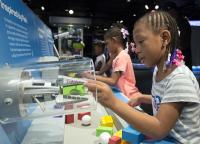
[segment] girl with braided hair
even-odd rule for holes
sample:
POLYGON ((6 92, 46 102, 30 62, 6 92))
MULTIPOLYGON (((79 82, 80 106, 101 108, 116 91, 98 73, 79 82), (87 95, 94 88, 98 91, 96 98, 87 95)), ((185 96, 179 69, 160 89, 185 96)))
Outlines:
POLYGON ((113 93, 107 85, 98 81, 87 81, 86 86, 92 91, 98 88, 98 101, 103 105, 110 108, 139 131, 153 139, 162 139, 167 136, 175 140, 176 143, 198 144, 200 140, 200 92, 198 83, 195 77, 188 67, 184 65, 183 58, 184 58, 180 50, 178 50, 179 45, 179 37, 177 25, 175 21, 167 12, 161 11, 152 11, 154 12, 148 13, 139 19, 134 25, 133 36, 136 46, 136 52, 141 62, 149 66, 155 66, 153 77, 153 81, 151 95, 140 95, 140 96, 131 98, 128 105, 122 102, 115 97, 113 93), (153 108, 154 115, 153 116, 137 111, 131 107, 141 103, 151 103, 153 108))

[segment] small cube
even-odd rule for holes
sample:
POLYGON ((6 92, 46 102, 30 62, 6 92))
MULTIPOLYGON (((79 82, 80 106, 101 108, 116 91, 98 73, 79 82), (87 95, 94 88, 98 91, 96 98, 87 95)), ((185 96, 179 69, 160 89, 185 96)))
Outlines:
POLYGON ((121 138, 116 136, 112 136, 109 140, 109 143, 107 144, 120 144, 121 142, 121 138))
POLYGON ((96 132, 96 136, 99 137, 102 132, 108 132, 112 137, 113 133, 113 128, 109 127, 107 127, 99 126, 98 128, 97 126, 96 132))
POLYGON ((122 140, 120 144, 129 144, 127 141, 123 140, 122 140))
POLYGON ((138 131, 133 128, 134 127, 129 126, 127 127, 126 128, 122 130, 122 139, 127 141, 131 143, 138 144, 144 140, 144 135, 138 131))
POLYGON ((101 116, 100 124, 101 126, 112 127, 113 127, 113 121, 112 116, 103 116, 102 118, 101 116))
POLYGON ((114 135, 115 136, 120 137, 122 140, 122 130, 117 131, 114 135))
POLYGON ((74 114, 68 114, 70 115, 65 115, 65 124, 75 123, 74 122, 74 114))
POLYGON ((82 120, 82 118, 84 115, 88 115, 91 116, 91 112, 84 112, 82 113, 78 113, 78 120, 82 120))

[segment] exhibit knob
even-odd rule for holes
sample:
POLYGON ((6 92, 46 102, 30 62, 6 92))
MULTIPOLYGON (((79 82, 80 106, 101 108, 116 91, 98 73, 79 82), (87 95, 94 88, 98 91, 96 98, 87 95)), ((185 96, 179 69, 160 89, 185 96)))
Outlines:
POLYGON ((4 100, 4 104, 9 105, 11 105, 13 103, 13 99, 11 98, 5 98, 4 100))

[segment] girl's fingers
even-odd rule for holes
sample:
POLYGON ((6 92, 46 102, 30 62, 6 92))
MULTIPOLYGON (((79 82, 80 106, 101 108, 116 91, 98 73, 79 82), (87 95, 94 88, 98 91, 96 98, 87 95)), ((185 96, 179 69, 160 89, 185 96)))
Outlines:
POLYGON ((132 106, 132 102, 130 100, 128 103, 129 106, 132 106))
POLYGON ((89 81, 85 83, 85 86, 90 90, 88 91, 95 92, 96 92, 97 89, 98 92, 102 91, 103 88, 101 84, 96 81, 92 80, 89 80, 89 81))
POLYGON ((99 81, 93 80, 89 79, 91 80, 87 80, 87 83, 92 83, 103 86, 106 84, 104 83, 99 81))
POLYGON ((85 83, 84 85, 90 90, 88 91, 95 92, 97 88, 97 85, 93 83, 85 83))
POLYGON ((102 91, 103 87, 104 89, 105 84, 101 82, 93 80, 87 80, 87 82, 85 84, 86 88, 87 86, 89 90, 92 91, 96 91, 97 88, 99 90, 97 91, 102 91))

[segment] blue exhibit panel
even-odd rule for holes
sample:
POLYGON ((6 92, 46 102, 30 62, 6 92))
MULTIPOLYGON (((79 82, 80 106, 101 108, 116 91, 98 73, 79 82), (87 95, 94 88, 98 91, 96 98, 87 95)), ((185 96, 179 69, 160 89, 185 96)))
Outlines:
MULTIPOLYGON (((54 43, 51 31, 21 0, 0 0, 0 68, 7 64, 12 66, 14 65, 27 64, 31 63, 36 62, 39 57, 46 56, 54 56, 53 46, 53 42, 54 43)), ((0 124, 0 144, 20 144, 22 141, 32 121, 25 120, 17 122, 8 124, 0 124)), ((40 73, 35 73, 35 76, 40 76, 40 73)))
POLYGON ((10 64, 20 63, 25 61, 43 56, 50 56, 54 55, 53 50, 53 41, 52 34, 49 28, 44 24, 41 21, 38 17, 34 15, 32 11, 20 0, 0 0, 0 26, 1 24, 0 33, 1 33, 0 38, 0 44, 1 42, 0 49, 1 50, 0 57, 0 65, 3 65, 7 63, 10 64))

